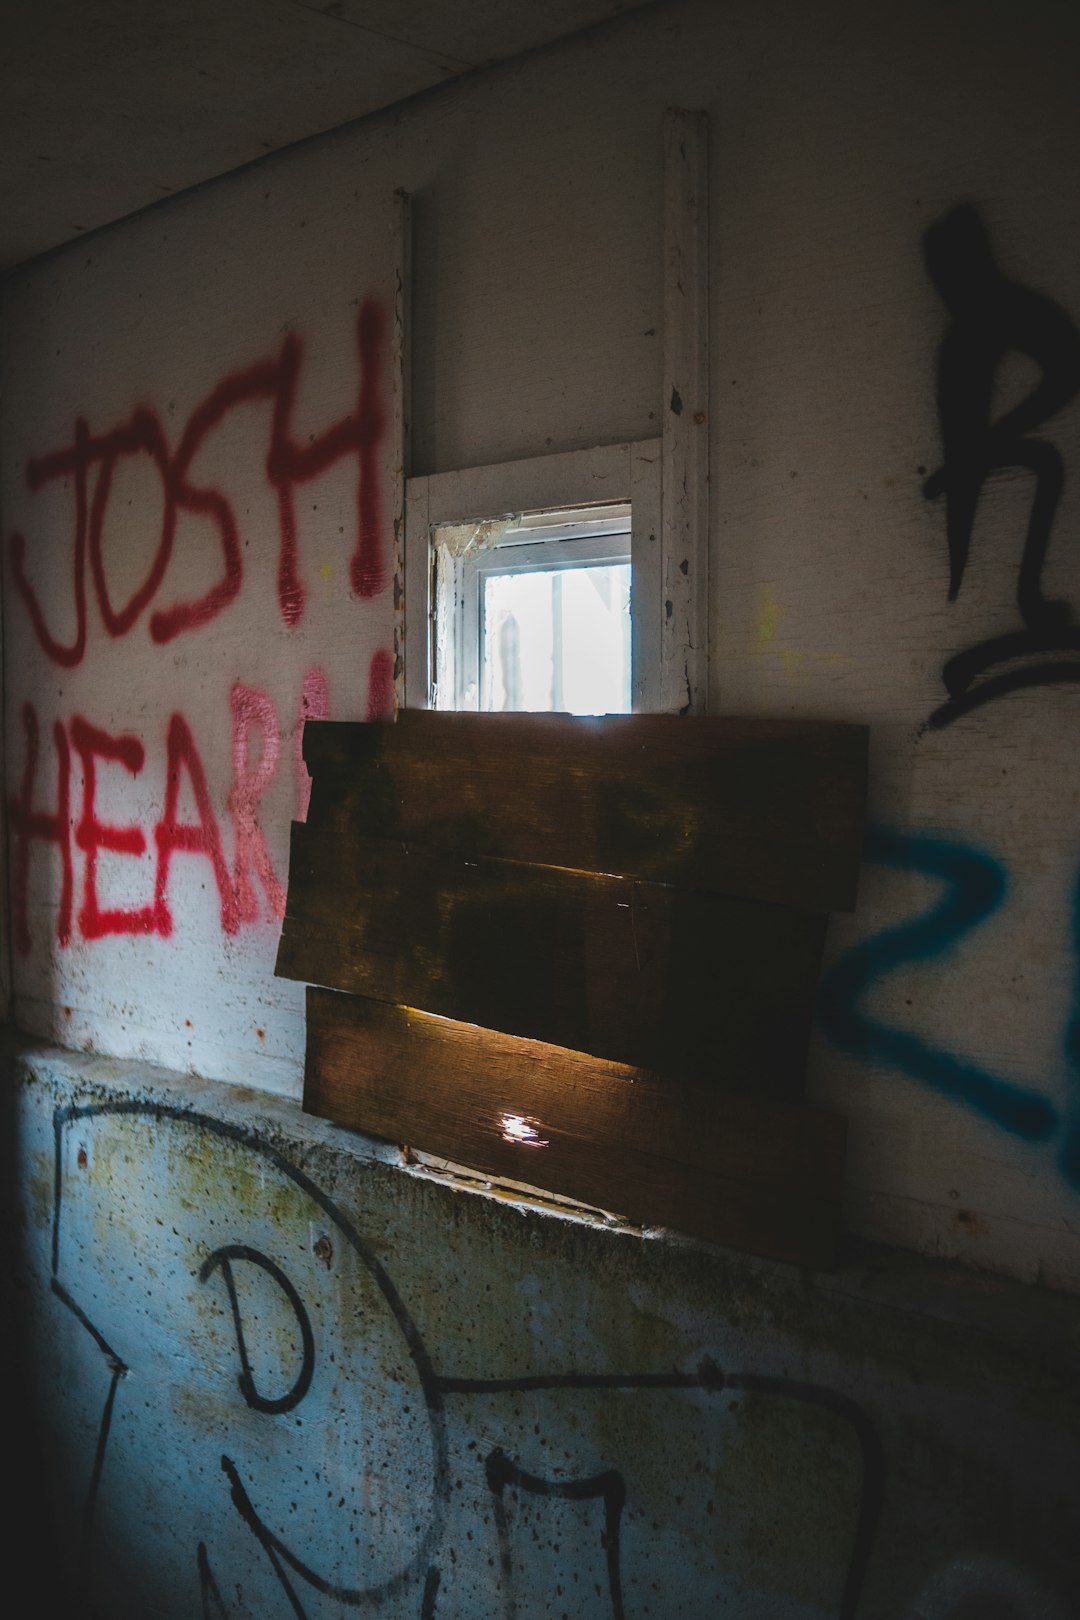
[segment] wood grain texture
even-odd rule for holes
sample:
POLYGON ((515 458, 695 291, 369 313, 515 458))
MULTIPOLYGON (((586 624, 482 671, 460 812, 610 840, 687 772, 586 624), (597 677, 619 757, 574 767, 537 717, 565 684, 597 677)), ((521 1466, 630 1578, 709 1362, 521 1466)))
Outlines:
POLYGON ((830 1264, 844 1156, 845 1124, 835 1116, 791 1104, 720 1100, 698 1087, 676 1084, 646 1073, 360 998, 312 988, 308 993, 304 1108, 339 1124, 410 1145, 490 1174, 537 1185, 649 1224, 662 1224, 749 1252, 814 1266, 830 1264))
POLYGON ((279 952, 277 973, 621 1061, 707 1082, 720 1092, 791 1098, 800 1095, 826 920, 823 914, 582 872, 455 855, 419 846, 356 837, 344 817, 340 825, 294 825, 288 906, 279 952))
POLYGON ((304 756, 315 782, 308 819, 312 827, 349 827, 362 836, 409 840, 445 850, 607 873, 821 910, 854 906, 865 801, 867 732, 858 726, 824 723, 636 715, 589 719, 562 715, 472 714, 404 710, 393 725, 310 722, 305 730, 304 756))

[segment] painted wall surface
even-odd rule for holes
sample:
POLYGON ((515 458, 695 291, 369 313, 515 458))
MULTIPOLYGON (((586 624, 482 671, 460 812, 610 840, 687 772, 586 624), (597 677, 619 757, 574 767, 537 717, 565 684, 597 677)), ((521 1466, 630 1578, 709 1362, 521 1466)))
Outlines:
POLYGON ((16 1017, 57 1039, 290 1090, 301 1065, 302 990, 271 977, 284 903, 290 818, 303 816, 309 781, 298 752, 305 715, 359 718, 388 708, 393 540, 388 441, 392 296, 389 197, 328 194, 301 163, 286 161, 258 185, 232 182, 27 273, 8 298, 4 371, 18 382, 5 395, 6 638, 10 856, 16 1017))
POLYGON ((1075 217, 1077 12, 1050 0, 1018 14, 1012 5, 672 4, 490 72, 228 178, 16 274, 5 294, 3 440, 8 775, 16 1016, 33 1031, 65 1042, 296 1095, 302 1046, 299 992, 271 977, 290 819, 304 799, 294 746, 302 712, 358 717, 386 706, 392 614, 386 322, 392 296, 388 224, 396 186, 415 196, 413 472, 428 472, 654 434, 660 423, 660 116, 669 104, 706 108, 712 125, 712 693, 715 710, 859 719, 873 732, 872 830, 858 915, 834 920, 811 1091, 851 1119, 848 1221, 857 1231, 1073 1287, 1080 1283, 1080 1171, 1075 1140, 1080 766, 1067 740, 1077 701, 1076 563, 1080 260, 1075 217))
POLYGON ((145 1070, 138 1086, 107 1059, 35 1054, 5 1061, 9 1083, 21 1083, 20 1150, 31 1197, 24 1239, 46 1468, 61 1558, 36 1578, 39 1597, 57 1566, 69 1585, 59 1612, 108 1615, 112 1619, 380 1615, 443 1620, 728 1616, 777 1620, 1067 1620, 1080 1600, 1080 1560, 1073 1531, 1080 1502, 1080 1421, 1074 1372, 1080 1339, 1073 1301, 1011 1282, 979 1282, 937 1262, 884 1260, 819 1278, 512 1205, 359 1152, 346 1136, 272 1099, 145 1070))

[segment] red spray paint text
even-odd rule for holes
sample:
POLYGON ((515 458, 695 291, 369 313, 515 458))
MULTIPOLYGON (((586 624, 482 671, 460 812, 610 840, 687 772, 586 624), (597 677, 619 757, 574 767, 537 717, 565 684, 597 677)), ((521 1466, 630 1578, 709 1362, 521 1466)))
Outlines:
MULTIPOLYGON (((263 909, 274 920, 285 916, 286 889, 273 864, 259 817, 259 803, 276 775, 282 754, 282 723, 270 695, 237 681, 229 695, 232 718, 232 778, 226 801, 233 828, 233 860, 231 868, 200 753, 188 722, 179 712, 169 716, 165 739, 165 776, 161 816, 150 830, 134 822, 121 825, 101 820, 97 799, 99 770, 123 769, 136 778, 143 770, 146 755, 143 740, 129 733, 112 735, 76 714, 67 728, 58 720, 53 727, 56 791, 55 804, 44 808, 39 802, 40 727, 36 708, 28 701, 22 707, 25 753, 20 789, 8 804, 12 843, 12 906, 16 949, 25 955, 32 946, 28 909, 30 861, 35 847, 53 845, 60 855, 61 881, 55 920, 56 942, 65 947, 72 939, 75 883, 73 844, 83 855, 81 901, 75 921, 84 941, 125 934, 171 936, 175 927, 170 898, 174 856, 196 856, 208 864, 219 898, 221 927, 227 935, 257 921, 263 909), (154 848, 154 889, 141 906, 102 907, 98 887, 99 853, 139 858, 154 848), (81 766, 82 790, 78 819, 72 815, 72 749, 81 766), (180 802, 185 783, 196 808, 193 820, 181 819, 180 802)), ((313 667, 304 676, 299 707, 295 761, 298 820, 305 818, 311 784, 299 750, 304 720, 329 716, 328 684, 325 672, 313 667)))
POLYGON ((76 625, 73 641, 62 643, 52 636, 40 601, 25 571, 25 538, 18 532, 9 537, 9 557, 14 584, 44 651, 58 666, 73 667, 82 662, 87 642, 87 563, 103 624, 110 637, 123 637, 155 598, 169 568, 180 513, 203 516, 216 528, 222 549, 221 577, 202 596, 156 608, 150 616, 150 635, 159 644, 211 621, 239 595, 243 581, 243 552, 236 515, 223 491, 194 482, 190 469, 200 447, 233 409, 251 401, 267 401, 273 406, 265 474, 275 493, 278 515, 277 597, 281 616, 290 628, 302 620, 307 594, 299 570, 295 491, 347 456, 357 457, 357 539, 350 563, 350 585, 357 596, 377 595, 385 583, 377 452, 385 427, 380 395, 385 323, 379 305, 368 299, 360 309, 356 330, 360 379, 356 410, 304 444, 296 442, 293 415, 302 358, 299 339, 289 334, 277 355, 222 378, 190 415, 174 452, 157 415, 145 406, 136 408, 127 422, 96 436, 83 418, 75 422, 72 444, 28 460, 25 479, 32 492, 59 478, 71 478, 74 486, 73 591, 76 625), (164 498, 162 525, 157 548, 146 576, 124 605, 116 606, 109 595, 101 539, 115 472, 124 457, 147 456, 161 479, 164 498))

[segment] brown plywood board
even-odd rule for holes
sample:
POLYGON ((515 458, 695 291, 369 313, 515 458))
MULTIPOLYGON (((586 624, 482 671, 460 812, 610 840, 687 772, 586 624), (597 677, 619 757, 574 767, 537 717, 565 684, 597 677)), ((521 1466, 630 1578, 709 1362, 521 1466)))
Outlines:
POLYGON ((349 827, 366 836, 409 840, 446 850, 620 875, 823 910, 850 908, 854 904, 864 809, 867 739, 865 728, 841 724, 642 715, 584 718, 561 715, 473 714, 404 710, 393 724, 310 723, 305 730, 304 755, 315 781, 308 821, 314 826, 349 827))
POLYGON ((453 855, 419 846, 357 837, 344 817, 341 826, 294 825, 288 906, 278 959, 279 974, 637 1065, 707 1082, 720 1091, 782 1097, 800 1095, 826 919, 816 913, 588 873, 453 855))
POLYGON ((535 1185, 649 1224, 662 1224, 749 1252, 816 1267, 830 1264, 844 1156, 845 1124, 840 1118, 798 1105, 721 1099, 702 1087, 675 1084, 655 1075, 353 996, 316 989, 308 991, 308 1037, 304 1105, 309 1112, 499 1176, 535 1185))

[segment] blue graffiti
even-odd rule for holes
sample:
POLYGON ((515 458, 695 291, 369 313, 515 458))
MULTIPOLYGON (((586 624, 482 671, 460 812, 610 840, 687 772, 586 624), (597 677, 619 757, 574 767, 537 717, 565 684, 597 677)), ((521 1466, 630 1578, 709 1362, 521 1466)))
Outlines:
MULTIPOLYGON (((946 959, 962 939, 999 909, 1007 888, 1003 865, 986 852, 941 836, 874 828, 868 831, 865 852, 867 861, 941 880, 942 893, 929 910, 856 944, 836 962, 822 982, 817 1013, 826 1035, 844 1052, 898 1070, 963 1103, 1001 1127, 1028 1140, 1041 1141, 1055 1136, 1062 1123, 1057 1109, 1047 1098, 903 1029, 882 1021, 865 1009, 866 993, 903 965, 946 959)), ((1080 1182, 1080 1122, 1063 1154, 1063 1166, 1070 1179, 1080 1182)), ((1067 1031, 1066 1048, 1071 1064, 1080 1070, 1080 1007, 1067 1031)), ((1074 910, 1074 926, 1080 951, 1080 889, 1074 910)))

